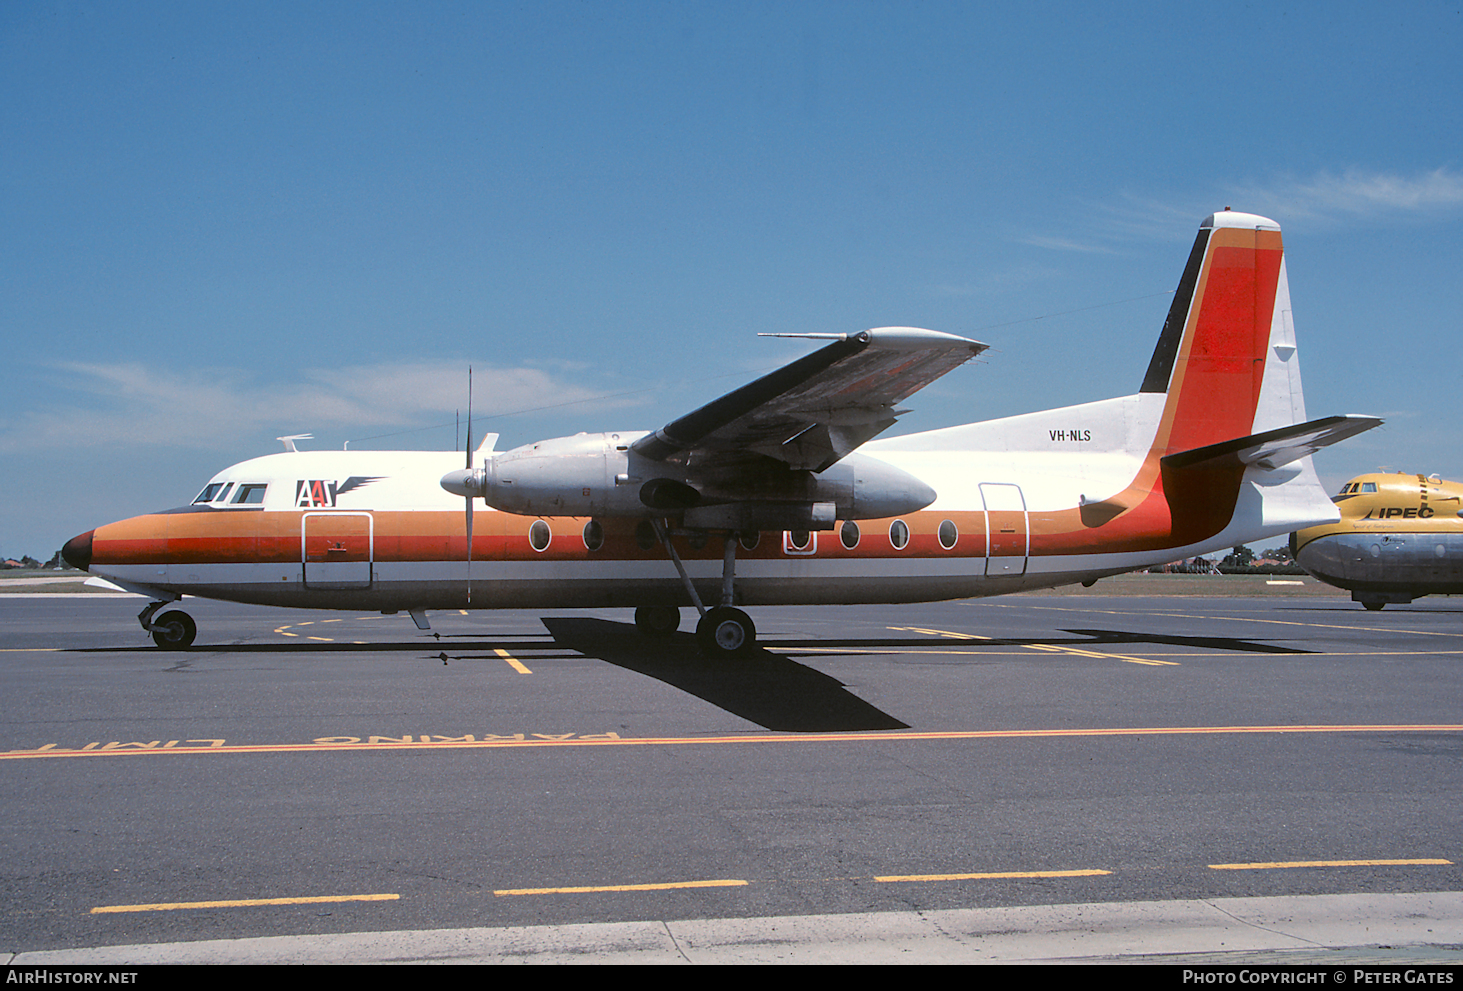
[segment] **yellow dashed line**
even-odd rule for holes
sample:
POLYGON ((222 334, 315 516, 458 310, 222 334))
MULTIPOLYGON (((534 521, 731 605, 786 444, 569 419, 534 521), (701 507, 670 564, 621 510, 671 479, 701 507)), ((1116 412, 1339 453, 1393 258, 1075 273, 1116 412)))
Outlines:
POLYGON ((494 890, 495 896, 539 895, 544 894, 586 893, 669 890, 720 887, 735 887, 748 885, 749 881, 737 879, 718 880, 597 886, 557 887, 510 889, 494 890))
POLYGON ((191 909, 246 907, 371 901, 391 901, 400 899, 399 893, 275 898, 205 901, 102 906, 91 908, 91 914, 101 914, 164 911, 191 909))
POLYGON ((1091 869, 1077 870, 992 872, 941 874, 913 875, 876 876, 871 879, 877 882, 912 882, 989 879, 1076 877, 1110 875, 1111 871, 1091 869))
POLYGON ((1333 860, 1215 864, 1207 865, 1213 870, 1249 870, 1315 867, 1391 866, 1449 866, 1453 862, 1445 859, 1366 859, 1364 860, 1333 860))
POLYGON ((510 654, 506 650, 499 648, 495 648, 495 653, 501 657, 520 674, 531 674, 532 672, 517 659, 510 654))
POLYGON ((1177 662, 1088 650, 1083 648, 1038 643, 1024 644, 1007 640, 960 632, 910 627, 888 627, 889 630, 899 632, 912 632, 963 640, 976 640, 997 644, 1081 656, 1109 659, 1115 659, 1129 663, 1151 666, 1180 666, 1177 662))

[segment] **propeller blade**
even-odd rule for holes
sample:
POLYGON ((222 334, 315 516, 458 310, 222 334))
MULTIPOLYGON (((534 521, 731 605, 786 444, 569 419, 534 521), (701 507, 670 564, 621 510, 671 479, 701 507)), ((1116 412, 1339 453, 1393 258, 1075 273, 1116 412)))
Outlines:
POLYGON ((471 604, 471 570, 473 551, 473 499, 470 494, 466 499, 466 523, 467 545, 467 603, 471 604))
MULTIPOLYGON (((466 497, 466 521, 467 553, 466 557, 467 567, 466 595, 467 603, 471 604, 471 571, 473 552, 473 495, 470 490, 466 497)), ((472 368, 469 364, 468 384, 469 388, 467 418, 466 469, 471 471, 473 467, 472 420, 472 368)))

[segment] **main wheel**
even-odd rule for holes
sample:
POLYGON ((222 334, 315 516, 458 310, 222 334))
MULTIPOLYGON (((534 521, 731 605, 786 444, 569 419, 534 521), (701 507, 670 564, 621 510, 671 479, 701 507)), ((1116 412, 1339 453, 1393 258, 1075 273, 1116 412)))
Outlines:
POLYGON ((1382 610, 1385 604, 1384 602, 1372 600, 1363 600, 1362 603, 1367 610, 1372 611, 1378 611, 1382 610))
POLYGON ((680 611, 676 606, 643 606, 636 608, 634 616, 637 631, 646 636, 657 637, 669 636, 678 630, 681 618, 680 611))
POLYGON ((197 629, 195 621, 185 612, 174 610, 163 614, 155 620, 151 634, 156 645, 163 649, 184 649, 192 645, 196 637, 197 629))
POLYGON ((756 649, 756 631, 752 619, 741 610, 732 607, 718 606, 707 611, 698 622, 696 636, 702 652, 709 657, 745 656, 756 649))

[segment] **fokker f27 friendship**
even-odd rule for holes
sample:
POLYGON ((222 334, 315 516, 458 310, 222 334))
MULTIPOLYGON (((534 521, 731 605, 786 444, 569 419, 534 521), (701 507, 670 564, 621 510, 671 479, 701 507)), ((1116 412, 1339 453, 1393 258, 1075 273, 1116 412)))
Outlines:
POLYGON ((494 453, 492 438, 466 456, 447 452, 287 452, 245 461, 216 474, 190 506, 103 525, 66 543, 64 558, 117 586, 152 597, 138 618, 161 648, 183 648, 193 642, 197 626, 185 612, 162 607, 186 595, 283 606, 408 611, 422 630, 432 609, 633 607, 642 632, 665 635, 678 628, 681 607, 696 606, 700 648, 714 657, 744 653, 755 647, 755 626, 741 606, 915 602, 982 596, 1082 582, 1334 521, 1339 517, 1310 464, 1312 452, 1381 423, 1373 417, 1347 415, 1306 420, 1280 229, 1268 218, 1228 211, 1207 218, 1200 228, 1140 389, 1136 395, 885 439, 908 396, 985 350, 985 344, 948 334, 899 326, 825 337, 831 343, 654 431, 582 433, 494 453))

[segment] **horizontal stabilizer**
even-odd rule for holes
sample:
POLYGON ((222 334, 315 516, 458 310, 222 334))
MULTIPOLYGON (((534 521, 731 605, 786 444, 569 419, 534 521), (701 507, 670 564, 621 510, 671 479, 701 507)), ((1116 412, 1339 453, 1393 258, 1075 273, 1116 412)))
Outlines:
POLYGON ((1256 466, 1266 469, 1275 469, 1310 455, 1323 448, 1378 426, 1383 422, 1380 418, 1358 415, 1327 417, 1197 448, 1166 456, 1161 460, 1165 469, 1180 469, 1256 466))

